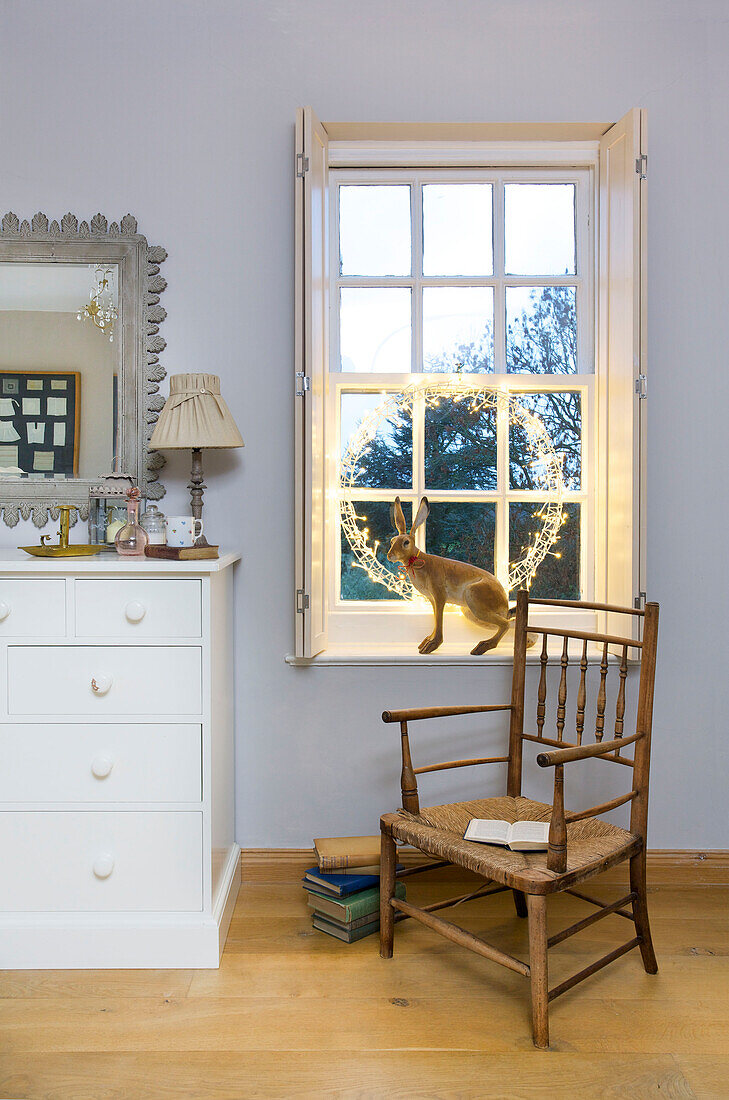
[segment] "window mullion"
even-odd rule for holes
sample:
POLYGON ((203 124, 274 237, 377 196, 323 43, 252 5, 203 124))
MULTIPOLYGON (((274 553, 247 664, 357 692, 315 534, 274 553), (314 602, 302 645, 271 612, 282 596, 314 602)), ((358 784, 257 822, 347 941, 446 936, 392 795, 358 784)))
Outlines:
MULTIPOLYGON (((413 430, 413 485, 416 501, 414 505, 413 518, 419 500, 425 493, 425 444, 424 433, 425 400, 422 393, 416 393, 413 402, 413 418, 412 422, 413 430)), ((416 534, 416 544, 425 551, 426 524, 416 534)))
MULTIPOLYGON (((509 484, 509 424, 508 401, 498 401, 496 417, 497 441, 497 486, 500 494, 496 511, 495 549, 494 558, 496 575, 508 593, 509 543, 509 507, 507 499, 509 484)), ((507 391, 505 387, 499 387, 505 396, 507 391)))
POLYGON ((422 218, 422 189, 419 178, 415 176, 411 185, 411 253, 412 295, 411 308, 412 330, 412 369, 414 373, 422 373, 423 355, 422 312, 422 281, 423 247, 422 218))
POLYGON ((493 231, 494 253, 494 273, 496 281, 494 287, 494 372, 498 374, 506 373, 505 342, 505 301, 504 278, 504 185, 502 180, 496 180, 494 184, 493 199, 493 210, 494 224, 493 231))

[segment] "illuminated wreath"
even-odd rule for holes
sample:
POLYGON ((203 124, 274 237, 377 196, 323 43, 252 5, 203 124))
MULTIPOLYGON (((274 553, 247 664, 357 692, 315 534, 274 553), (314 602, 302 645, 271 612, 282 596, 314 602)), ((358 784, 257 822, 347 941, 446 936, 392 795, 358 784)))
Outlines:
MULTIPOLYGON (((340 467, 340 491, 345 494, 357 489, 356 478, 365 472, 362 462, 382 423, 393 416, 412 411, 415 399, 423 400, 426 408, 437 406, 441 400, 467 401, 471 411, 492 410, 507 415, 510 424, 517 425, 524 431, 530 455, 530 462, 538 488, 547 498, 536 514, 542 523, 528 546, 523 549, 518 560, 509 566, 509 590, 529 588, 538 568, 557 540, 563 517, 564 482, 561 457, 557 453, 541 418, 524 407, 517 395, 453 383, 413 384, 401 393, 385 395, 378 406, 363 417, 351 438, 340 467)), ((390 572, 377 558, 378 541, 371 547, 368 541, 369 529, 358 526, 355 504, 344 495, 340 501, 342 528, 355 558, 354 565, 365 570, 370 579, 405 599, 412 599, 416 593, 405 572, 390 572)))

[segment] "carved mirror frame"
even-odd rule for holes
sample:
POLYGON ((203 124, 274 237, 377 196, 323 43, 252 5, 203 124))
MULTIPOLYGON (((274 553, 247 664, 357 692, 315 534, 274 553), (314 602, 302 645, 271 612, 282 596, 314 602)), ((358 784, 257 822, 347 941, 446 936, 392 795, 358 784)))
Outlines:
MULTIPOLYGON (((118 292, 121 323, 115 335, 120 347, 118 423, 120 427, 119 465, 118 474, 132 477, 146 499, 160 499, 166 490, 158 478, 165 461, 161 454, 149 450, 149 440, 165 400, 159 394, 159 384, 166 375, 159 358, 167 343, 158 331, 167 314, 159 300, 167 284, 159 269, 168 254, 161 246, 149 246, 145 237, 137 232, 137 220, 129 214, 110 225, 101 213, 81 223, 72 213, 50 223, 45 214, 38 213, 28 222, 9 212, 0 221, 0 262, 72 262, 93 265, 103 263, 118 265, 118 292)), ((107 470, 92 478, 60 479, 0 479, 0 506, 5 524, 15 526, 20 518, 32 519, 37 528, 58 517, 57 504, 76 505, 81 519, 88 518, 89 489, 98 486, 101 477, 113 471, 107 470)))

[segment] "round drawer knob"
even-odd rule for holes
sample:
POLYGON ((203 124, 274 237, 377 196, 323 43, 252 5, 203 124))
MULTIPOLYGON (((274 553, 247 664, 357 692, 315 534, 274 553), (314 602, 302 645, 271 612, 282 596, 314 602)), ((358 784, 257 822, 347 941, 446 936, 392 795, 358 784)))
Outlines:
POLYGON ((112 771, 114 764, 113 760, 106 756, 98 756, 93 761, 91 765, 92 774, 98 779, 106 778, 112 771))
POLYGON ((95 695, 106 695, 112 686, 112 677, 105 675, 99 675, 91 679, 91 688, 95 695))
POLYGON ((131 600, 126 606, 125 611, 125 615, 128 621, 134 623, 140 622, 144 617, 146 613, 146 608, 139 600, 131 600))
POLYGON ((111 874, 114 868, 114 857, 109 853, 103 853, 96 857, 93 863, 93 872, 96 877, 102 879, 108 878, 111 874))
POLYGON ((11 610, 10 606, 4 601, 0 601, 0 621, 4 621, 10 614, 11 610))

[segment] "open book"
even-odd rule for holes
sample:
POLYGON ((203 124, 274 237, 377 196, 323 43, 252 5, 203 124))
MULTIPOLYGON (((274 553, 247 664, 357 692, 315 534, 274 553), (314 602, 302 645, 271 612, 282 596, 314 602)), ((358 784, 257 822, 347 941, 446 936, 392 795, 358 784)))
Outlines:
POLYGON ((465 840, 504 846, 516 851, 543 850, 548 848, 549 822, 524 820, 511 823, 504 820, 476 819, 472 818, 464 835, 465 840))

